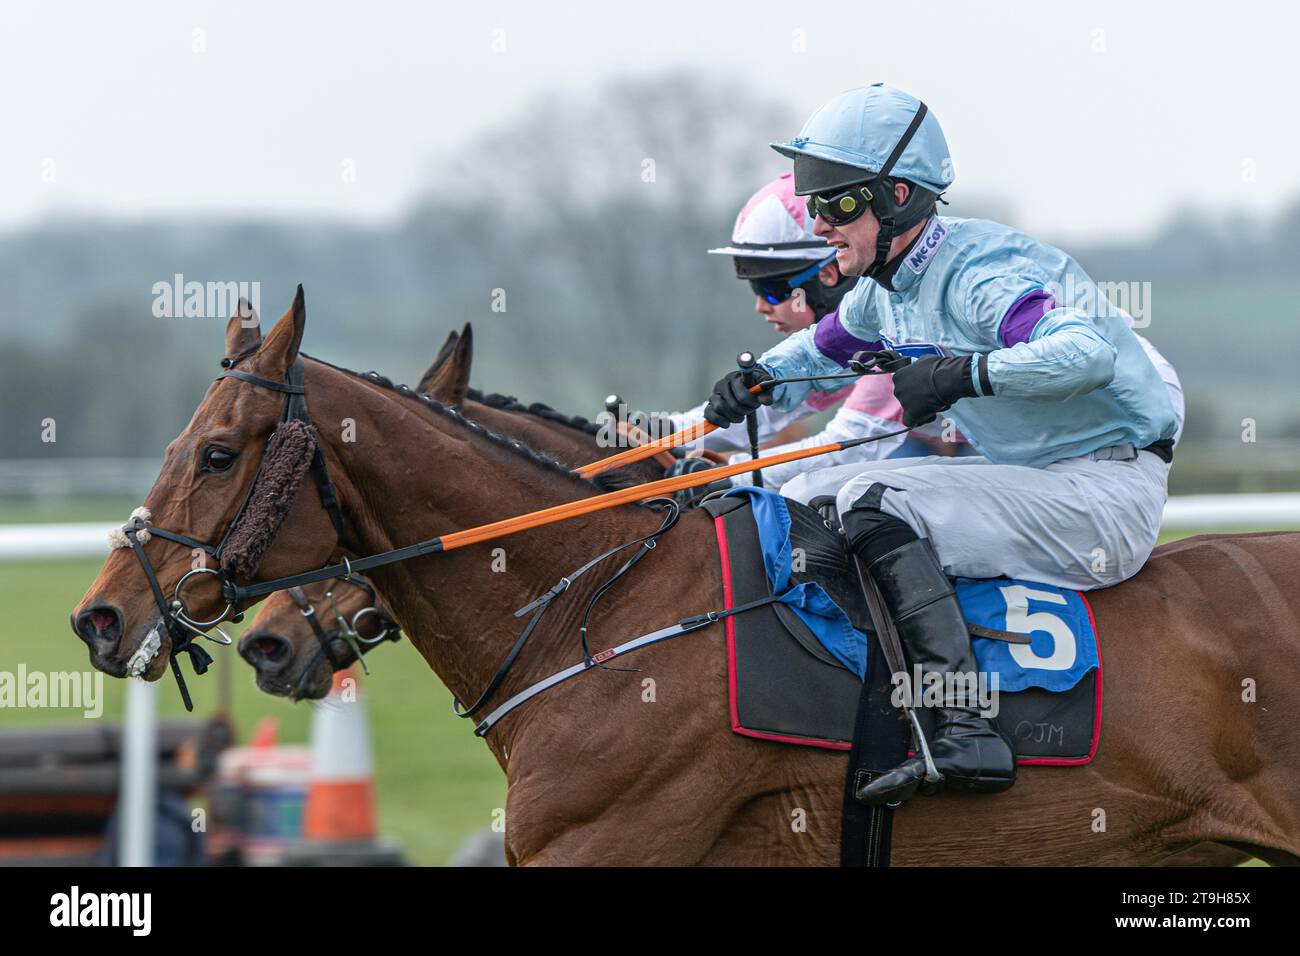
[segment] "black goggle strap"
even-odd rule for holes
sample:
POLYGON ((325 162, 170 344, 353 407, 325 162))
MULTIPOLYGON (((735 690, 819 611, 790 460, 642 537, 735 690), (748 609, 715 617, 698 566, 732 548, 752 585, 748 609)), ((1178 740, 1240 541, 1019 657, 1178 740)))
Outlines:
POLYGON ((880 170, 874 178, 881 178, 889 176, 894 166, 900 158, 923 121, 928 109, 924 103, 920 102, 917 110, 895 147, 880 170))
MULTIPOLYGON (((876 245, 875 260, 866 272, 867 276, 874 276, 887 263, 889 251, 894 236, 896 220, 894 214, 895 206, 891 185, 887 195, 882 195, 885 215, 878 215, 880 225, 876 245)), ((924 119, 927 112, 927 106, 921 102, 911 121, 878 174, 876 179, 883 179, 889 175, 924 119)))

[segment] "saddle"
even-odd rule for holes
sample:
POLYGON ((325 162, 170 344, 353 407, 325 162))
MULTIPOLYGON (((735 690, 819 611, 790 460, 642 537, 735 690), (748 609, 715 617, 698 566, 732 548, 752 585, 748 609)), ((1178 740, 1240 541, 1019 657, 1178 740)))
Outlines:
MULTIPOLYGON (((727 609, 773 595, 772 555, 780 529, 772 527, 771 515, 788 514, 789 592, 821 590, 835 607, 828 609, 802 594, 799 599, 768 604, 726 619, 731 726, 736 734, 781 743, 847 751, 853 747, 855 723, 875 636, 854 560, 843 537, 817 510, 766 491, 740 489, 702 504, 715 521, 727 609), (765 513, 761 530, 755 508, 765 513)), ((957 579, 956 585, 981 670, 998 677, 996 722, 1014 743, 1019 765, 1077 765, 1089 762, 1096 752, 1101 712, 1101 671, 1095 631, 1086 599, 1080 593, 1031 582, 957 579), (1058 643, 1064 639, 1063 627, 1076 642, 1070 667, 1063 667, 1058 643), (1006 633, 1009 619, 1020 634, 1006 633), (1021 620, 1036 626, 1027 634, 1021 620)), ((921 707, 916 711, 927 734, 934 716, 932 707, 921 707)))

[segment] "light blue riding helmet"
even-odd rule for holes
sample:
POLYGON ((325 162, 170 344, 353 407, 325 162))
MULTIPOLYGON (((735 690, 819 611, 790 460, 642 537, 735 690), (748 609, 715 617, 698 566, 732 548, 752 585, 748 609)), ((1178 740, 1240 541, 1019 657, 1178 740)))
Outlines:
POLYGON ((772 143, 772 149, 794 160, 795 194, 820 196, 818 215, 829 216, 840 209, 848 211, 846 223, 863 214, 868 206, 879 222, 874 261, 864 274, 874 278, 885 268, 892 239, 930 215, 941 195, 954 180, 953 164, 942 128, 922 101, 899 89, 881 83, 841 93, 814 113, 790 143, 772 143), (903 204, 895 201, 895 181, 904 179, 912 185, 903 204))
MULTIPOLYGON (((944 192, 955 179, 951 156, 940 124, 919 99, 898 88, 878 83, 839 94, 816 111, 806 122, 798 135, 788 143, 772 143, 772 148, 788 158, 810 157, 883 175, 890 175, 916 183, 936 193, 944 192), (905 147, 891 169, 886 169, 887 162, 901 141, 905 147), (925 110, 915 132, 904 142, 905 136, 917 113, 925 110)), ((796 195, 806 195, 814 191, 801 181, 796 164, 796 195)))

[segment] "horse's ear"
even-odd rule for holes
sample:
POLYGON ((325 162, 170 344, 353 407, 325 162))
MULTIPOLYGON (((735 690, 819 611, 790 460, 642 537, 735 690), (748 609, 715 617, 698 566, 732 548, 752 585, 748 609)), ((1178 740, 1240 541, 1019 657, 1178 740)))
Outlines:
POLYGON ((246 298, 240 297, 235 313, 229 319, 226 331, 225 356, 232 359, 251 351, 261 343, 260 321, 258 314, 246 298))
POLYGON ((458 406, 464 399, 468 391, 473 358, 473 339, 471 323, 466 323, 456 341, 450 356, 439 365, 435 361, 435 367, 425 374, 429 379, 427 388, 421 390, 433 398, 450 407, 458 406))
POLYGON ((451 357, 459 337, 460 333, 453 329, 449 334, 433 360, 420 379, 416 391, 421 394, 428 394, 437 373, 451 357))
POLYGON ((262 374, 272 378, 283 378, 296 359, 302 339, 305 325, 305 297, 301 283, 297 288, 293 304, 266 336, 257 354, 256 362, 262 374))

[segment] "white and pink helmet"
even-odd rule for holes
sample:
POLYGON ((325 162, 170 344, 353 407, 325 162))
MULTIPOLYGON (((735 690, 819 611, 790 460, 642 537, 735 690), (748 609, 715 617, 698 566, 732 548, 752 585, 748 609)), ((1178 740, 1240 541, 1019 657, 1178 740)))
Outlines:
POLYGON ((787 275, 803 270, 820 261, 828 261, 834 251, 825 241, 812 233, 812 222, 807 214, 806 201, 796 196, 793 173, 787 172, 758 190, 746 203, 737 216, 730 245, 707 250, 711 254, 734 256, 737 278, 756 279, 787 275))

